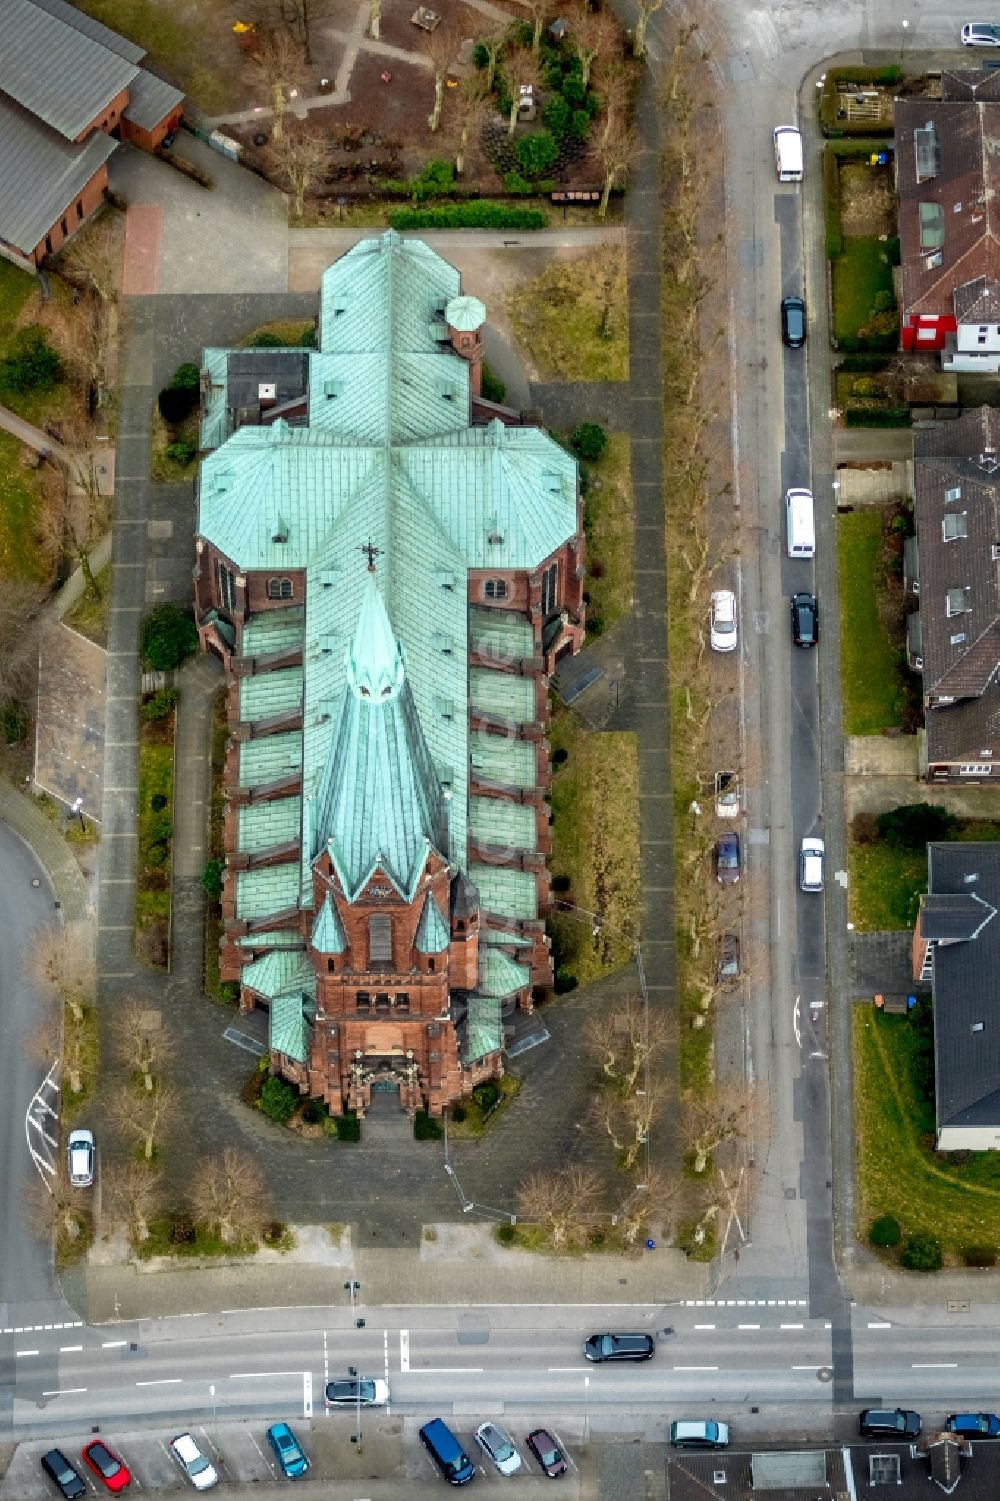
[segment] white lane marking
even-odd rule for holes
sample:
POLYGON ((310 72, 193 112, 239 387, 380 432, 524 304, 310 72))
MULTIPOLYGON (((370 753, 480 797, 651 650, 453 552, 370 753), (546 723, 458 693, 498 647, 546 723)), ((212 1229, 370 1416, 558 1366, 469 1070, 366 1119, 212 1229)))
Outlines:
POLYGON ((752 1324, 747 1324, 741 1323, 736 1327, 740 1330, 758 1330, 762 1327, 756 1323, 752 1324))
POLYGON ((547 1368, 549 1373, 573 1373, 582 1374, 578 1365, 573 1367, 553 1367, 547 1368))
POLYGON ((59 1347, 61 1353, 78 1353, 83 1351, 83 1345, 73 1345, 71 1346, 63 1346, 59 1347))
POLYGON ((794 1371, 807 1371, 812 1372, 823 1369, 823 1367, 819 1365, 793 1365, 791 1369, 794 1371))
MULTIPOLYGON (((484 1374, 484 1368, 468 1367, 439 1367, 435 1368, 421 1368, 417 1370, 409 1373, 413 1374, 484 1374)), ((570 1368, 575 1370, 579 1368, 570 1368)))
POLYGON ((912 1369, 930 1369, 957 1368, 958 1362, 939 1362, 935 1363, 912 1363, 912 1369))
POLYGON ((781 1323, 779 1326, 780 1330, 802 1330, 805 1326, 801 1323, 781 1323))
POLYGON ((129 1343, 125 1340, 113 1340, 102 1342, 102 1348, 108 1349, 125 1347, 129 1343))
POLYGON ((796 996, 793 1008, 793 1029, 797 1046, 801 1049, 801 1038, 799 1018, 800 1018, 800 996, 796 996))
POLYGON ((311 1418, 313 1414, 313 1403, 312 1374, 310 1370, 303 1373, 303 1416, 307 1419, 311 1418))
POLYGON ((38 1349, 32 1349, 28 1350, 19 1350, 15 1352, 16 1358, 34 1356, 38 1356, 40 1352, 38 1349))
POLYGON ((407 1373, 410 1369, 409 1330, 400 1329, 400 1367, 401 1373, 407 1373))
POLYGON ((184 1378, 159 1378, 161 1379, 138 1381, 135 1383, 137 1387, 148 1387, 163 1384, 181 1384, 184 1378))
POLYGON ((716 1324, 694 1324, 693 1328, 695 1331, 702 1330, 706 1330, 711 1331, 716 1329, 716 1324))
POLYGON ((42 1395, 45 1397, 55 1397, 73 1394, 85 1393, 87 1388, 75 1388, 63 1389, 52 1391, 43 1391, 42 1395))
POLYGON ((242 1379, 258 1379, 278 1377, 300 1377, 306 1374, 299 1370, 292 1371, 267 1371, 244 1373, 230 1373, 229 1379, 237 1380, 242 1379))
POLYGON ((891 1323, 883 1321, 869 1321, 867 1327, 870 1329, 888 1329, 892 1327, 891 1323))
MULTIPOLYGON (((386 1382, 387 1390, 389 1389, 389 1363, 388 1340, 388 1330, 384 1330, 384 1377, 386 1382)), ((387 1399, 386 1405, 387 1415, 391 1410, 391 1395, 387 1399)))
POLYGON ((677 1365, 673 1367, 674 1371, 716 1371, 720 1368, 717 1366, 685 1366, 677 1365))

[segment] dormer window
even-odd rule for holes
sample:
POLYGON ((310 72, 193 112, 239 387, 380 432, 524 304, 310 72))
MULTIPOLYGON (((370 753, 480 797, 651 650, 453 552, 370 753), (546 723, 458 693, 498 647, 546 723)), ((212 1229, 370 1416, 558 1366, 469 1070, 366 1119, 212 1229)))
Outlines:
POLYGON ((507 595, 507 583, 505 579, 499 578, 494 578, 486 581, 485 588, 485 598, 493 600, 499 600, 506 599, 507 595))
POLYGON ((952 588, 947 591, 946 600, 946 616, 951 617, 968 612, 971 608, 971 589, 966 585, 965 587, 952 588))
POLYGON ((944 516, 942 522, 942 534, 944 542, 967 538, 968 534, 968 512, 952 512, 944 516))
POLYGON ((944 501, 949 504, 957 501, 961 499, 962 493, 961 485, 957 485, 945 489, 944 495, 944 501))

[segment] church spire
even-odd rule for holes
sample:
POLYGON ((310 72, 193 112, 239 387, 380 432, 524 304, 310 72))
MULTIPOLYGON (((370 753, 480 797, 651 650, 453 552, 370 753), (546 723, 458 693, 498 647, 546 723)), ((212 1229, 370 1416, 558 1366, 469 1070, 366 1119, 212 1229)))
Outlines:
POLYGON ((383 702, 394 697, 402 687, 405 677, 402 649, 396 639, 378 587, 374 561, 370 558, 360 613, 354 637, 345 657, 349 685, 358 698, 376 702, 383 702))

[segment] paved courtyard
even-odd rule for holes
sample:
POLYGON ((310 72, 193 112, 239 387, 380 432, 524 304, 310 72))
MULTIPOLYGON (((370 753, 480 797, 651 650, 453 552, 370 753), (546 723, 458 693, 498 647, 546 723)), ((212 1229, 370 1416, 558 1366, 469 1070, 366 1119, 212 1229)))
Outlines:
POLYGON ((44 626, 39 646, 39 673, 35 765, 35 782, 68 805, 81 798, 83 809, 90 818, 100 818, 104 768, 106 689, 106 651, 58 621, 44 626))

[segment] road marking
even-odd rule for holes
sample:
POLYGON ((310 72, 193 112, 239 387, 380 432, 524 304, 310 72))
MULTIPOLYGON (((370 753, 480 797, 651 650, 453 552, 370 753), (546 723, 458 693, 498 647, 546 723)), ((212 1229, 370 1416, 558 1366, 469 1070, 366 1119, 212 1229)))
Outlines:
POLYGON ((88 1388, 70 1388, 51 1391, 43 1391, 42 1395, 45 1397, 55 1397, 73 1394, 85 1393, 88 1388))
POLYGON ((716 1324, 695 1324, 693 1327, 695 1331, 702 1330, 716 1330, 716 1324))
POLYGON ((36 1356, 40 1353, 38 1349, 31 1349, 29 1350, 19 1350, 15 1352, 16 1358, 36 1356))
POLYGON ((783 1323, 778 1326, 782 1330, 802 1330, 805 1326, 801 1323, 783 1323))
POLYGON ((759 1330, 761 1326, 758 1324, 745 1324, 741 1323, 736 1327, 740 1330, 759 1330))
POLYGON ((719 1370, 719 1366, 683 1366, 677 1365, 673 1367, 673 1371, 686 1371, 690 1372, 705 1371, 710 1372, 719 1370))
POLYGON ((71 1346, 60 1346, 60 1353, 75 1353, 82 1352, 83 1348, 83 1345, 75 1345, 71 1346))
POLYGON ((148 1387, 163 1384, 181 1384, 183 1378, 163 1378, 156 1380, 136 1381, 136 1387, 148 1387))
MULTIPOLYGON (((412 1374, 484 1374, 484 1367, 438 1367, 436 1368, 421 1368, 410 1373, 412 1374)), ((578 1370, 578 1367, 574 1367, 569 1369, 578 1370)))
POLYGON ((129 1343, 125 1340, 115 1340, 111 1341, 106 1341, 102 1342, 102 1347, 107 1349, 125 1347, 129 1343))
POLYGON ((792 1371, 815 1371, 823 1369, 822 1365, 792 1365, 792 1371))
POLYGON ((940 1362, 938 1363, 913 1363, 912 1369, 928 1369, 957 1368, 958 1362, 940 1362))
POLYGON ((409 1336, 409 1330, 400 1330, 400 1367, 401 1373, 407 1373, 410 1369, 409 1336))
POLYGON ((313 1414, 313 1403, 312 1374, 310 1370, 303 1373, 303 1417, 309 1420, 313 1414))
POLYGON ((235 1380, 240 1379, 274 1378, 279 1377, 300 1377, 306 1374, 299 1370, 289 1371, 254 1372, 246 1373, 230 1373, 229 1379, 235 1380))
POLYGON ((870 1329, 888 1329, 892 1327, 891 1323, 883 1321, 869 1321, 867 1327, 870 1329))

